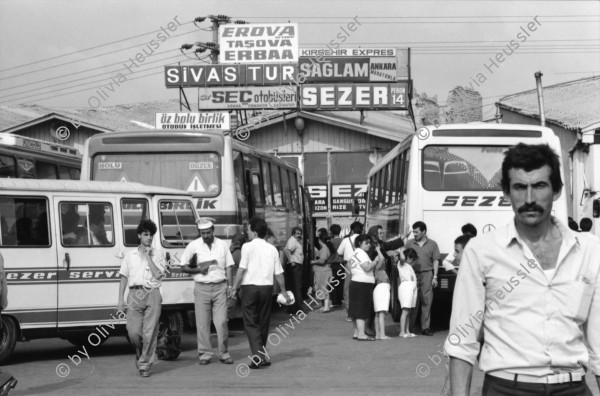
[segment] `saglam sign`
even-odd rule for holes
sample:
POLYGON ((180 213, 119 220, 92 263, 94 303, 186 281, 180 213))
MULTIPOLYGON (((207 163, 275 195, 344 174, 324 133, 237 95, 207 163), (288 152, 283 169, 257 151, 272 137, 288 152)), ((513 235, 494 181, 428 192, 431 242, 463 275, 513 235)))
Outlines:
POLYGON ((329 82, 352 82, 357 83, 366 82, 397 81, 397 62, 395 57, 300 57, 299 66, 299 70, 306 82, 310 83, 329 82))
POLYGON ((287 23, 285 24, 255 24, 245 25, 227 24, 219 27, 219 63, 224 64, 247 63, 273 63, 298 62, 298 23, 287 23))
POLYGON ((382 110, 405 110, 408 108, 407 93, 408 83, 377 83, 355 84, 343 84, 326 84, 304 85, 300 87, 301 109, 320 110, 350 110, 359 109, 382 110))

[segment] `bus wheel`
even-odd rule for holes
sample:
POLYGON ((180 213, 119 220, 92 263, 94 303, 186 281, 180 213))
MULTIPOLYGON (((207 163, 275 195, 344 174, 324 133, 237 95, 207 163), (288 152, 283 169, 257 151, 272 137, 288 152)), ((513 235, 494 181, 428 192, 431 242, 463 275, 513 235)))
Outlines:
POLYGON ((17 339, 18 334, 17 323, 12 317, 2 316, 1 320, 2 322, 2 327, 0 330, 0 364, 4 363, 9 357, 12 353, 15 347, 17 339))
POLYGON ((391 271, 390 281, 391 285, 390 312, 392 316, 393 321, 397 323, 400 321, 402 311, 398 297, 399 275, 398 270, 396 266, 392 266, 391 271))
POLYGON ((181 312, 165 312, 161 314, 160 323, 157 346, 157 355, 160 360, 175 360, 180 354, 181 335, 183 334, 184 324, 183 317, 181 312))

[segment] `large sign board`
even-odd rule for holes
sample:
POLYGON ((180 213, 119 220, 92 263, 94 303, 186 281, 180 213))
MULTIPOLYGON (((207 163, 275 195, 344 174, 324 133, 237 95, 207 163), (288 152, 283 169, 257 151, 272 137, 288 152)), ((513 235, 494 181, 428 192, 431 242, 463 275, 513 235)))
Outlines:
POLYGON ((405 110, 408 108, 407 93, 408 83, 376 83, 354 84, 343 84, 326 84, 304 85, 300 87, 301 109, 320 110, 350 110, 359 109, 382 110, 405 110))
POLYGON ((297 90, 288 86, 274 86, 272 87, 232 87, 210 88, 199 88, 199 109, 220 109, 224 110, 239 109, 274 109, 297 108, 297 90))
POLYGON ((297 64, 241 64, 239 65, 208 65, 186 66, 165 66, 165 83, 167 88, 192 87, 228 86, 249 85, 281 85, 294 84, 297 78, 298 72, 298 68, 297 64))
POLYGON ((330 194, 326 184, 311 185, 307 185, 307 189, 311 198, 313 206, 313 213, 323 213, 328 212, 328 205, 331 204, 331 212, 339 213, 340 212, 352 212, 354 207, 355 201, 359 204, 360 211, 366 210, 366 201, 363 193, 366 193, 367 184, 346 183, 344 184, 332 184, 330 194))
POLYGON ((230 114, 227 112, 212 112, 210 113, 156 113, 155 126, 156 129, 165 130, 207 130, 209 129, 230 130, 230 114))
POLYGON ((397 62, 395 57, 339 57, 300 57, 299 66, 299 71, 303 77, 302 82, 314 83, 323 82, 352 82, 356 83, 367 82, 376 82, 385 81, 392 82, 397 80, 397 62))
POLYGON ((337 49, 329 48, 317 48, 313 49, 300 49, 300 57, 382 57, 397 57, 397 52, 396 48, 341 48, 337 49))
MULTIPOLYGON (((369 81, 400 81, 409 79, 409 50, 397 48, 340 48, 336 49, 330 48, 315 48, 311 49, 299 49, 300 63, 303 59, 310 58, 317 62, 325 63, 332 58, 369 58, 370 62, 369 68, 371 77, 369 81), (390 79, 392 72, 395 77, 393 80, 390 79)), ((357 83, 362 81, 353 81, 357 83)), ((324 82, 326 80, 319 80, 324 82)))
POLYGON ((298 62, 298 23, 285 23, 283 24, 251 24, 247 25, 227 24, 219 26, 219 63, 223 64, 246 63, 271 63, 298 62))

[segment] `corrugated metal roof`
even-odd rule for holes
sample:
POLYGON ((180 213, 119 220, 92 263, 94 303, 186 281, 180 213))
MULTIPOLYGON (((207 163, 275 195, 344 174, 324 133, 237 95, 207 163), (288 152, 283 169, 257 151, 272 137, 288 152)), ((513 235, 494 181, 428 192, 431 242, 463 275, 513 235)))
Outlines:
POLYGON ((53 114, 81 123, 92 128, 96 126, 101 130, 119 131, 134 130, 139 130, 141 125, 146 124, 154 126, 155 122, 155 113, 166 112, 180 112, 178 99, 164 101, 144 102, 92 109, 88 108, 73 109, 69 110, 36 105, 0 106, 0 132, 37 120, 41 122, 46 120, 46 116, 53 114))
MULTIPOLYGON (((68 121, 73 120, 81 123, 86 126, 106 132, 115 131, 133 131, 138 130, 145 125, 151 126, 155 125, 155 114, 162 112, 180 112, 178 99, 164 101, 144 102, 93 109, 73 109, 68 111, 35 105, 21 105, 14 107, 0 107, 0 131, 13 131, 20 126, 26 126, 43 122, 54 116, 68 121)), ((360 122, 361 115, 359 111, 316 111, 298 113, 323 122, 341 126, 376 136, 396 141, 400 141, 409 134, 414 133, 414 127, 410 118, 402 112, 394 111, 366 111, 363 123, 360 122)), ((289 111, 266 111, 260 112, 267 114, 270 121, 248 125, 249 130, 258 129, 274 122, 281 122, 284 113, 290 114, 289 111)))
POLYGON ((27 179, 10 179, 0 178, 0 190, 46 191, 59 192, 103 193, 130 193, 153 194, 176 195, 183 195, 192 196, 189 192, 180 190, 156 186, 148 186, 140 183, 126 182, 81 181, 71 180, 49 180, 27 179))
MULTIPOLYGON (((584 129, 593 124, 600 122, 600 76, 595 76, 549 86, 543 88, 543 96, 546 121, 559 125, 567 129, 578 130, 584 129)), ((499 107, 524 115, 539 118, 539 109, 536 89, 503 97, 498 103, 499 107)))

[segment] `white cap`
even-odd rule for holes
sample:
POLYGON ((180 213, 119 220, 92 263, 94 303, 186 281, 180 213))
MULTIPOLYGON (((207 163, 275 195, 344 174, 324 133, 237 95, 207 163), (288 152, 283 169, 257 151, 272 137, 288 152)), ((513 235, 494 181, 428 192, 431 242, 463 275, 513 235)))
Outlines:
POLYGON ((213 221, 215 220, 211 218, 201 218, 197 220, 197 226, 199 230, 206 230, 211 228, 214 227, 213 221))

